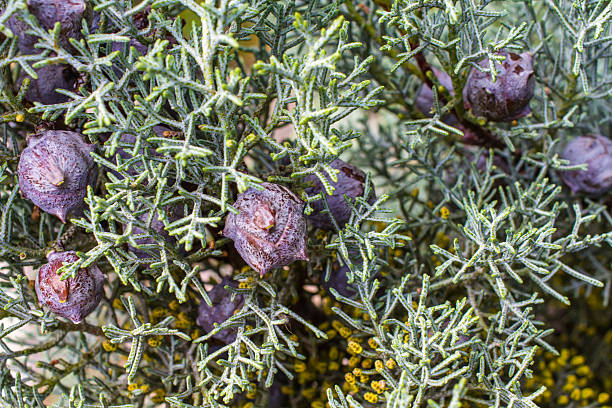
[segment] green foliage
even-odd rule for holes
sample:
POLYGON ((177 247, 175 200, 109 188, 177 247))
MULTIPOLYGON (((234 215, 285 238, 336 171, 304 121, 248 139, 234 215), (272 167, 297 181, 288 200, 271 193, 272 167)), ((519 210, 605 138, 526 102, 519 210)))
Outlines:
MULTIPOLYGON (((569 138, 587 133, 612 134, 612 4, 602 0, 563 1, 375 0, 200 0, 86 1, 100 21, 83 20, 82 39, 71 39, 69 50, 59 45, 60 25, 47 32, 28 11, 26 0, 4 0, 0 20, 0 94, 2 133, 0 147, 0 348, 0 401, 7 406, 141 407, 163 404, 174 407, 315 407, 522 407, 553 406, 572 393, 539 379, 543 350, 556 356, 567 327, 556 323, 549 308, 587 315, 594 301, 607 307, 612 286, 612 220, 609 196, 593 197, 571 194, 558 175, 572 168, 558 155, 569 138), (369 173, 364 194, 351 202, 352 220, 330 232, 309 228, 308 262, 297 262, 262 277, 245 265, 221 230, 238 194, 264 181, 284 184, 309 204, 325 197, 306 194, 304 176, 315 174, 331 195, 336 175, 329 163, 339 156, 369 173), (100 168, 98 184, 87 191, 85 215, 63 224, 19 195, 16 167, 28 133, 47 127, 77 130, 98 147, 92 156, 100 168), (511 123, 490 123, 464 109, 461 91, 473 66, 501 49, 532 52, 535 63, 536 89, 529 116, 511 123), (40 307, 31 281, 49 251, 77 250, 81 260, 59 269, 65 279, 95 262, 107 275, 105 299, 86 322, 75 326, 40 307), (51 64, 66 64, 79 73, 78 87, 61 91, 70 101, 54 105, 31 104, 24 99, 31 80, 19 85, 18 75, 51 64), (230 275, 241 284, 228 288, 228 296, 244 296, 244 306, 210 334, 196 327, 198 308, 213 284, 230 275), (21 55, 6 21, 14 14, 27 23, 29 34, 38 37, 39 55, 21 55), (434 116, 425 118, 413 104, 422 83, 434 85, 434 116), (326 280, 343 265, 354 297, 323 287, 326 280), (432 66, 450 74, 454 93, 440 85, 432 66), (229 328, 237 334, 234 342, 223 345, 212 335, 229 328), (172 239, 167 239, 151 225, 159 219, 172 239), (129 45, 135 40, 148 47, 145 56, 129 45), (178 220, 169 216, 167 208, 180 208, 178 220), (456 124, 444 123, 448 114, 456 115, 456 124)), ((612 388, 610 358, 580 403, 599 406, 597 393, 612 388)))

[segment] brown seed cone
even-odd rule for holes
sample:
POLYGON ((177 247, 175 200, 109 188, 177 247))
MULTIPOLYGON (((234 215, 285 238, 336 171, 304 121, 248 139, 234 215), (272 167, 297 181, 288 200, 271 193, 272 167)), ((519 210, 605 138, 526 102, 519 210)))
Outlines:
POLYGON ((37 274, 35 286, 39 302, 49 308, 53 313, 69 319, 74 323, 79 323, 97 307, 103 295, 103 285, 106 277, 95 264, 83 269, 78 270, 75 277, 62 281, 56 271, 65 263, 75 262, 79 259, 74 251, 50 253, 47 258, 49 262, 41 267, 37 274))

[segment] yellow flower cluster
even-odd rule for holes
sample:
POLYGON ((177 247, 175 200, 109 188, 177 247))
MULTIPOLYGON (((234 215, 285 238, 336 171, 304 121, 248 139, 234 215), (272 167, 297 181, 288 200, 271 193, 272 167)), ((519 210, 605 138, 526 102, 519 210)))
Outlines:
POLYGON ((363 350, 362 346, 356 342, 354 341, 349 341, 347 348, 347 351, 352 354, 361 354, 363 350))
POLYGON ((163 336, 159 335, 155 336, 152 336, 147 339, 147 342, 149 346, 155 348, 155 347, 159 347, 162 343, 163 336))
POLYGON ((176 315, 177 319, 175 320, 174 325, 177 329, 182 329, 180 330, 189 329, 193 325, 193 321, 190 318, 187 313, 183 312, 181 312, 176 315))
POLYGON ((153 403, 160 404, 164 402, 165 400, 165 391, 163 388, 159 388, 155 390, 154 390, 151 395, 151 399, 153 403))
POLYGON ((140 378, 135 381, 137 382, 130 383, 127 385, 127 389, 131 395, 139 395, 146 394, 149 392, 150 388, 148 384, 143 384, 142 378, 141 380, 140 378))
POLYGON ((369 402, 373 404, 377 403, 379 398, 377 394, 370 392, 366 392, 364 395, 364 399, 369 402))
POLYGON ((595 385, 597 381, 584 355, 579 355, 575 349, 562 348, 558 356, 549 352, 543 353, 539 351, 538 356, 540 360, 535 370, 533 377, 526 380, 525 385, 528 390, 533 392, 541 385, 545 385, 548 389, 537 398, 536 402, 542 405, 554 403, 559 406, 584 406, 595 404, 602 408, 612 408, 606 404, 611 400, 608 392, 600 392, 595 385), (552 391, 556 391, 554 396, 552 391))
POLYGON ((112 352, 116 350, 117 350, 117 344, 112 343, 108 340, 104 340, 102 344, 102 346, 106 352, 112 352))
MULTIPOLYGON (((383 357, 380 353, 381 345, 376 337, 358 337, 359 332, 337 320, 328 320, 317 327, 328 335, 327 343, 319 343, 317 354, 300 346, 297 347, 301 354, 309 356, 306 360, 294 360, 291 368, 296 374, 296 383, 281 386, 281 392, 290 397, 290 401, 303 407, 305 402, 312 408, 327 408, 327 390, 333 388, 334 383, 339 384, 345 394, 350 394, 355 398, 371 404, 385 403, 385 393, 389 390, 389 386, 382 374, 386 375, 396 368, 396 362, 392 359, 383 357)), ((332 316, 331 307, 340 305, 324 293, 318 293, 322 298, 323 310, 328 309, 332 316)), ((353 309, 349 314, 354 318, 369 319, 368 315, 361 310, 353 309)), ((298 337, 294 335, 289 339, 299 344, 298 337)), ((347 306, 342 306, 345 311, 347 306)))
POLYGON ((387 383, 383 380, 378 380, 380 381, 372 381, 370 385, 371 385, 372 389, 374 389, 375 390, 377 394, 381 394, 387 389, 386 384, 387 383))

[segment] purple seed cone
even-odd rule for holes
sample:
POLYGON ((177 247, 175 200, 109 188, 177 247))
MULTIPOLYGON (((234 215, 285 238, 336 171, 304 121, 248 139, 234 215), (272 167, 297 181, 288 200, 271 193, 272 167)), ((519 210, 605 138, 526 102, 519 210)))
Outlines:
POLYGON ((42 266, 38 272, 35 285, 37 296, 40 303, 48 307, 53 313, 69 319, 75 323, 79 323, 96 308, 102 299, 105 276, 95 264, 83 269, 79 269, 74 277, 61 281, 57 271, 64 263, 73 263, 79 259, 74 251, 52 253, 48 255, 48 263, 42 266))
MULTIPOLYGON (((40 25, 43 29, 48 30, 53 29, 56 22, 60 22, 61 26, 59 37, 60 45, 64 48, 71 48, 69 41, 70 38, 81 39, 82 18, 91 19, 91 12, 87 9, 87 4, 85 0, 28 0, 28 11, 37 18, 40 25)), ((7 27, 18 37, 18 47, 22 54, 37 54, 43 51, 41 48, 36 48, 35 45, 38 41, 38 37, 24 34, 29 29, 29 25, 20 19, 17 15, 12 15, 7 22, 7 27)))
MULTIPOLYGON (((341 228, 348 222, 351 214, 351 209, 343 197, 345 195, 352 199, 362 196, 364 192, 364 185, 366 178, 366 174, 358 168, 339 159, 336 159, 330 164, 332 168, 340 171, 337 174, 337 183, 330 180, 330 184, 335 188, 332 196, 326 195, 326 200, 332 215, 341 228)), ((325 207, 322 201, 319 200, 310 204, 314 210, 308 217, 308 221, 316 227, 323 229, 332 230, 334 226, 328 213, 323 213, 325 207)), ((305 179, 306 182, 314 183, 314 186, 306 189, 307 194, 311 196, 322 192, 326 194, 323 185, 317 176, 313 175, 308 175, 305 179)), ((373 191, 368 201, 371 205, 376 201, 376 197, 373 191)))
POLYGON ((571 165, 588 164, 587 170, 577 170, 562 172, 561 177, 564 183, 575 193, 600 194, 604 194, 612 189, 612 141, 604 136, 596 134, 590 134, 578 137, 569 142, 562 153, 561 158, 569 161, 571 165))
MULTIPOLYGON (((174 237, 169 235, 162 220, 155 213, 150 225, 150 229, 160 235, 163 239, 169 243, 173 244, 177 241, 174 237)), ((169 222, 171 223, 180 219, 183 215, 183 206, 171 206, 166 210, 169 222)), ((139 258, 148 258, 151 256, 143 249, 136 248, 129 244, 129 250, 139 258)), ((158 242, 152 237, 145 237, 134 240, 139 245, 152 245, 158 242)), ((131 232, 135 235, 147 234, 146 230, 142 228, 134 226, 131 232)), ((140 221, 146 224, 150 213, 146 212, 138 217, 140 221)))
POLYGON ((335 289, 339 294, 345 297, 349 298, 353 297, 356 293, 354 289, 349 285, 348 280, 347 272, 350 269, 346 266, 341 267, 333 267, 330 273, 329 279, 325 282, 325 277, 326 276, 322 275, 322 287, 326 289, 330 293, 331 288, 335 289))
POLYGON ((48 130, 28 137, 28 146, 22 151, 18 167, 19 184, 22 194, 45 212, 56 215, 64 222, 69 215, 81 215, 88 186, 94 186, 97 175, 97 167, 89 154, 94 150, 94 145, 85 143, 82 136, 76 132, 48 130))
MULTIPOLYGON (((134 157, 141 157, 145 151, 143 146, 137 155, 132 154, 133 152, 133 148, 118 148, 115 155, 121 157, 122 161, 126 161, 131 159, 134 157)), ((129 166, 127 173, 132 176, 136 177, 146 170, 141 160, 138 160, 129 166)), ((129 134, 123 134, 120 139, 120 143, 134 145, 137 140, 136 136, 129 134)), ((171 131, 170 129, 163 126, 153 126, 153 131, 158 137, 162 137, 166 131, 171 131)), ((161 155, 152 148, 146 148, 149 156, 161 157, 161 155)), ((111 170, 117 177, 122 178, 121 173, 111 170)), ((140 145, 147 142, 143 140, 140 145)))
POLYGON ((90 32, 92 33, 96 33, 100 28, 100 24, 102 15, 101 13, 97 11, 93 11, 92 14, 90 28, 90 32))
POLYGON ((55 91, 58 89, 73 90, 77 80, 77 77, 70 67, 65 65, 50 65, 35 70, 37 74, 38 78, 34 79, 26 74, 22 74, 17 82, 20 86, 26 77, 30 79, 30 84, 28 90, 25 95, 25 99, 32 103, 39 102, 45 105, 57 104, 67 102, 70 98, 55 91))
MULTIPOLYGON (((423 83, 418 92, 415 101, 415 106, 424 116, 429 117, 433 116, 434 102, 434 97, 432 88, 425 83, 423 83)), ((449 91, 451 95, 454 95, 454 91, 451 78, 447 73, 436 68, 432 68, 434 74, 440 83, 449 91)), ((444 123, 451 125, 457 124, 458 120, 454 114, 448 114, 443 119, 444 123)))
POLYGON ((130 39, 130 41, 126 43, 124 42, 113 42, 111 46, 111 52, 119 51, 125 55, 128 55, 130 47, 134 47, 142 56, 147 55, 148 47, 139 41, 135 39, 130 39))
POLYGON ((236 250, 247 263, 262 276, 270 270, 287 265, 297 260, 307 260, 306 249, 306 220, 303 214, 304 203, 289 190, 285 187, 271 183, 262 183, 263 191, 251 188, 239 195, 234 207, 238 210, 238 214, 229 213, 226 219, 226 223, 223 234, 233 240, 236 250))
POLYGON ((288 396, 282 392, 282 387, 279 383, 275 382, 271 387, 269 391, 269 399, 267 407, 270 408, 288 407, 289 406, 288 396))
MULTIPOLYGON (((471 109, 475 115, 484 117, 490 120, 506 122, 521 118, 530 113, 529 103, 534 94, 535 82, 533 67, 533 56, 529 53, 516 54, 503 50, 498 53, 506 58, 500 63, 495 63, 495 67, 499 72, 494 83, 491 79, 491 74, 475 68, 471 70, 463 91, 463 98, 466 108, 471 109)), ((489 68, 489 61, 486 57, 479 65, 484 68, 489 68)))
MULTIPOLYGON (((235 311, 240 309, 244 302, 244 297, 240 295, 235 295, 232 301, 232 293, 224 287, 229 286, 236 287, 235 282, 225 279, 221 283, 214 286, 208 293, 212 306, 209 306, 206 302, 202 301, 199 307, 197 322, 198 325, 208 332, 215 330, 215 323, 221 324, 234 315, 235 311)), ((214 338, 227 344, 232 342, 236 339, 236 334, 235 330, 230 328, 221 331, 212 336, 214 338)))

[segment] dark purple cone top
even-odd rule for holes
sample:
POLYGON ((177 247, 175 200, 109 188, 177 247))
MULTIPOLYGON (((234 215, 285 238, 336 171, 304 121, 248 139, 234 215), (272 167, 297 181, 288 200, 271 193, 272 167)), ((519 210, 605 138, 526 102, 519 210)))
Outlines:
MULTIPOLYGON (((157 214, 155 214, 150 224, 150 228, 161 236, 166 241, 173 244, 177 241, 175 238, 169 235, 165 228, 164 222, 160 220, 157 214)), ((183 210, 182 206, 169 206, 166 210, 169 222, 171 223, 181 218, 183 214, 183 210)), ((143 249, 136 248, 130 245, 129 246, 129 250, 139 258, 147 258, 151 256, 143 249)), ((146 237, 144 238, 134 239, 138 245, 147 245, 156 244, 156 240, 152 237, 146 237)), ((139 235, 147 233, 146 229, 134 226, 131 232, 135 235, 139 235)), ((146 223, 151 212, 146 212, 138 217, 142 223, 146 223)))
POLYGON ((90 27, 90 32, 92 33, 96 33, 100 28, 101 17, 102 17, 101 13, 97 11, 93 11, 92 14, 91 22, 90 27))
MULTIPOLYGON (((351 214, 351 210, 344 198, 345 195, 352 199, 362 196, 364 192, 364 184, 366 180, 366 174, 358 168, 339 159, 336 159, 330 164, 332 168, 340 171, 337 174, 337 182, 329 181, 334 188, 334 194, 325 196, 332 215, 341 228, 348 222, 351 214)), ((325 208, 324 203, 320 200, 309 204, 313 207, 313 211, 308 217, 308 221, 316 227, 323 229, 330 230, 334 228, 333 224, 328 213, 322 213, 325 208)), ((311 196, 319 193, 326 194, 324 187, 318 177, 314 175, 308 175, 304 180, 315 184, 305 190, 311 196)), ((373 191, 368 201, 371 205, 377 200, 373 191)))
POLYGON ((111 52, 119 51, 125 55, 128 55, 130 47, 134 47, 142 56, 147 55, 148 47, 139 41, 135 39, 130 39, 130 41, 126 43, 124 42, 113 42, 111 46, 111 52))
MULTIPOLYGON (((503 50, 498 53, 506 59, 494 65, 499 72, 494 83, 491 79, 491 74, 472 68, 463 91, 463 98, 466 108, 471 109, 475 115, 484 117, 493 121, 510 121, 524 117, 530 113, 529 103, 534 94, 535 82, 533 67, 533 57, 529 52, 517 54, 503 50)), ((489 61, 486 57, 479 65, 484 68, 489 68, 489 61)))
MULTIPOLYGON (((432 88, 425 83, 423 83, 418 92, 415 101, 415 106, 424 116, 429 117, 433 116, 434 102, 434 97, 432 88)), ((454 91, 451 78, 447 73, 436 68, 432 68, 433 73, 441 84, 449 91, 451 95, 454 95, 454 91)), ((454 114, 448 114, 442 119, 446 124, 453 125, 457 124, 458 120, 454 114)))
POLYGON ((58 89, 73 90, 77 80, 77 75, 73 72, 69 66, 63 65, 50 65, 35 70, 37 74, 38 78, 34 79, 30 77, 26 74, 22 74, 17 82, 20 85, 26 77, 30 78, 30 84, 28 90, 25 95, 25 99, 32 103, 39 102, 45 105, 64 103, 70 100, 70 98, 55 91, 58 89))
MULTIPOLYGON (((235 311, 240 309, 244 302, 244 297, 240 295, 235 295, 232 300, 232 293, 224 287, 229 286, 236 287, 235 282, 225 279, 221 283, 214 286, 208 293, 212 306, 210 306, 204 301, 201 302, 198 313, 197 324, 205 330, 209 332, 215 329, 215 323, 221 324, 234 315, 235 311)), ((227 344, 233 342, 236 337, 236 330, 230 328, 221 331, 212 336, 214 338, 227 344)))
POLYGON ((69 215, 81 215, 85 204, 84 199, 87 192, 87 186, 94 186, 97 176, 97 167, 89 154, 94 150, 94 145, 85 143, 82 136, 77 132, 48 130, 28 137, 28 146, 22 151, 18 167, 19 184, 22 194, 45 212, 57 215, 64 223, 69 215))
POLYGON ((64 263, 73 263, 79 259, 74 251, 56 252, 48 255, 48 263, 41 267, 37 274, 35 286, 38 299, 40 303, 48 307, 53 313, 71 320, 74 323, 79 323, 96 308, 102 299, 105 276, 95 264, 83 269, 79 269, 74 277, 61 281, 57 271, 64 263))
POLYGON ((270 387, 269 394, 269 399, 267 407, 270 408, 274 408, 285 407, 289 406, 288 396, 285 394, 283 394, 281 386, 276 382, 270 387))
POLYGON ((285 187, 271 183, 262 183, 263 191, 252 188, 239 195, 234 207, 238 210, 239 214, 229 213, 226 219, 226 223, 223 234, 233 240, 236 250, 244 260, 248 264, 262 276, 270 270, 287 265, 297 260, 307 260, 306 249, 306 220, 303 214, 304 204, 298 197, 285 187))
POLYGON ((588 164, 587 170, 577 170, 562 172, 561 177, 564 183, 575 193, 600 194, 604 194, 612 189, 612 141, 606 137, 596 134, 590 134, 578 137, 569 142, 562 153, 561 158, 569 161, 571 165, 588 164))
POLYGON ((346 266, 336 268, 332 267, 328 281, 325 281, 325 277, 323 273, 321 286, 326 289, 330 293, 331 288, 335 289, 339 294, 345 297, 350 298, 356 294, 356 293, 351 287, 348 282, 347 272, 350 269, 346 266))
MULTIPOLYGON (((81 39, 82 18, 89 19, 91 14, 87 7, 87 2, 84 0, 28 0, 28 11, 37 18, 41 27, 47 30, 53 29, 56 22, 60 22, 61 26, 59 38, 60 45, 64 48, 71 48, 69 41, 70 38, 81 39)), ((29 29, 29 25, 13 14, 6 23, 8 27, 18 38, 18 47, 22 54, 38 54, 43 50, 34 46, 38 42, 38 38, 24 33, 29 29)))

